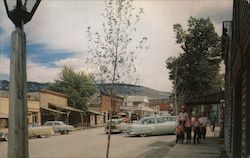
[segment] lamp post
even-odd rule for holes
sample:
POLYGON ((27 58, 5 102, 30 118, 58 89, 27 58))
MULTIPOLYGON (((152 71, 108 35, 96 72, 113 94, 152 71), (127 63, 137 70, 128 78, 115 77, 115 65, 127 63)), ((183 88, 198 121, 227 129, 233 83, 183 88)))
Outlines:
POLYGON ((11 39, 11 49, 10 76, 9 115, 9 130, 8 135, 9 139, 8 146, 8 158, 29 158, 28 149, 28 137, 27 114, 27 95, 26 84, 27 80, 26 67, 26 36, 23 30, 23 25, 30 21, 36 10, 41 0, 4 0, 5 7, 9 18, 15 25, 15 31, 12 32, 11 39))

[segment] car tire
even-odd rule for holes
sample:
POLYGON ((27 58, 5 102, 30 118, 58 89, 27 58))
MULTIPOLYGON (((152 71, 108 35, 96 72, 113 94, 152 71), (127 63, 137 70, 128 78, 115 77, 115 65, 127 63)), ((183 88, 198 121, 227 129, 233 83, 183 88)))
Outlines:
POLYGON ((141 137, 146 137, 147 135, 145 132, 144 134, 140 134, 141 137))
POLYGON ((8 141, 8 134, 5 134, 4 136, 4 140, 7 141, 8 141))
POLYGON ((62 134, 68 134, 70 132, 67 130, 65 130, 60 133, 62 134))

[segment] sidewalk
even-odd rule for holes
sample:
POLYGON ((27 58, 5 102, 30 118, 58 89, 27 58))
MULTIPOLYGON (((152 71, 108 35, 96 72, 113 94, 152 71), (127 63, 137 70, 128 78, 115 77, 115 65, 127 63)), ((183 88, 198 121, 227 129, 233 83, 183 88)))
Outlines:
POLYGON ((183 158, 181 157, 190 158, 226 158, 225 154, 222 152, 223 147, 224 146, 219 144, 219 128, 216 128, 215 132, 211 132, 211 131, 208 127, 207 132, 207 137, 204 141, 203 139, 200 144, 186 144, 186 142, 185 142, 182 144, 179 143, 177 144, 168 151, 168 153, 162 158, 183 158))

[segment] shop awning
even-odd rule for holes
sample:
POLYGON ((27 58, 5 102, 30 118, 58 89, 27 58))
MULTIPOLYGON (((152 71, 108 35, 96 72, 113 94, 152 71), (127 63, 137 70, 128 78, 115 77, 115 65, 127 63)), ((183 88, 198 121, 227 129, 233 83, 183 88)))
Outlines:
POLYGON ((97 115, 104 115, 102 113, 92 110, 87 110, 87 113, 89 113, 97 115))
POLYGON ((196 105, 206 105, 217 104, 221 104, 222 100, 223 101, 225 97, 225 93, 226 92, 223 91, 215 93, 202 96, 196 98, 192 98, 185 102, 185 105, 189 106, 196 105))
POLYGON ((49 105, 54 106, 54 107, 62 109, 71 111, 80 112, 84 113, 85 111, 75 108, 68 106, 61 106, 54 104, 49 103, 49 105))
POLYGON ((60 111, 49 108, 45 107, 42 107, 40 108, 51 112, 62 114, 67 114, 64 112, 60 111))

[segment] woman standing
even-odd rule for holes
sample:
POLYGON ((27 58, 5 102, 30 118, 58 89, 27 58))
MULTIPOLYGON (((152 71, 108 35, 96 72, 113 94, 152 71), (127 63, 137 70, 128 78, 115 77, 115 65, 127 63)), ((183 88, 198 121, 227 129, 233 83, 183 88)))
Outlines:
POLYGON ((192 124, 193 128, 194 136, 193 140, 193 144, 196 144, 196 139, 198 144, 199 143, 200 143, 201 134, 199 133, 201 133, 200 128, 200 124, 198 120, 198 116, 196 116, 195 119, 192 124))
POLYGON ((185 124, 185 130, 186 134, 187 144, 190 143, 191 143, 191 138, 192 124, 191 118, 188 116, 186 121, 185 124))

